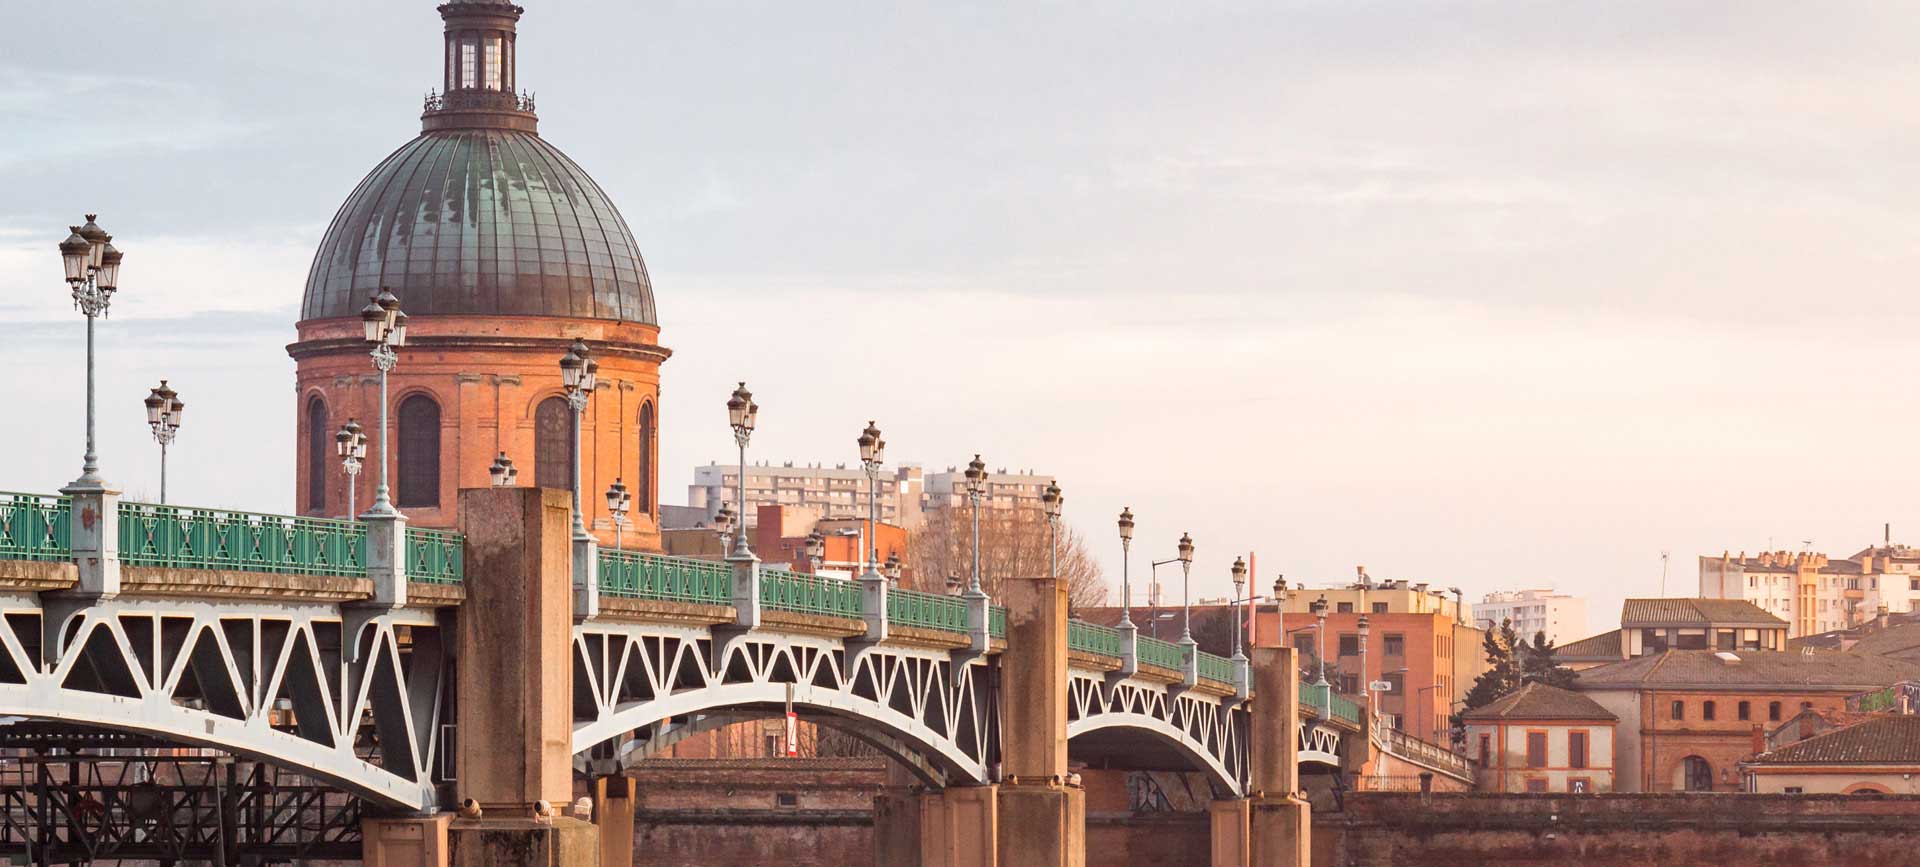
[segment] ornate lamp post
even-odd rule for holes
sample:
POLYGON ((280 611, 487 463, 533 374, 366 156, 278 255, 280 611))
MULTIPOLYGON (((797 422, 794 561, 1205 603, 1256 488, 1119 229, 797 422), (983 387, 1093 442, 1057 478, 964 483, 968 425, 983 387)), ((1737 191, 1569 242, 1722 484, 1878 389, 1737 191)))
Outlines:
POLYGON ((1359 643, 1361 669, 1359 679, 1362 691, 1370 711, 1374 709, 1373 704, 1374 695, 1369 677, 1368 650, 1370 627, 1367 611, 1362 611, 1359 616, 1357 624, 1359 643))
POLYGON ((159 502, 164 505, 167 501, 166 492, 167 447, 172 443, 181 424, 185 404, 178 399, 177 393, 169 387, 166 380, 161 380, 159 387, 150 390, 150 394, 144 401, 149 425, 153 435, 160 448, 160 487, 159 502))
POLYGON ((374 346, 370 352, 373 365, 380 374, 379 457, 380 467, 374 501, 368 514, 384 516, 398 514, 391 503, 388 483, 390 465, 388 407, 388 378, 398 361, 397 348, 405 345, 408 318, 400 309, 399 300, 390 290, 383 288, 361 311, 366 341, 374 346))
POLYGON ((972 561, 970 582, 966 594, 971 597, 985 597, 981 582, 980 534, 979 511, 981 501, 985 493, 988 473, 978 453, 965 470, 966 490, 970 506, 972 527, 972 561))
POLYGON ((1325 631, 1327 602, 1323 596, 1310 603, 1309 610, 1315 617, 1317 621, 1316 637, 1318 672, 1315 684, 1326 687, 1327 681, 1325 675, 1325 648, 1324 635, 1325 631))
POLYGON ((1179 561, 1183 572, 1182 619, 1182 632, 1180 644, 1195 644, 1190 628, 1190 614, 1189 593, 1190 575, 1194 546, 1189 534, 1183 533, 1177 548, 1179 561))
POLYGON ((746 464, 745 451, 755 427, 758 409, 751 393, 742 380, 731 395, 727 404, 730 423, 739 452, 739 475, 737 481, 736 511, 740 524, 740 532, 735 534, 733 556, 736 560, 750 558, 752 553, 746 539, 744 494, 746 477, 746 464))
POLYGON ((824 559, 824 535, 816 528, 806 537, 805 546, 805 553, 810 564, 810 574, 818 574, 824 559))
POLYGON ((716 512, 713 521, 713 525, 721 540, 722 552, 726 551, 730 544, 734 516, 732 510, 729 506, 722 504, 716 512))
POLYGON ((1245 658, 1241 646, 1241 633, 1243 629, 1239 608, 1240 600, 1248 579, 1247 566, 1243 558, 1237 557, 1231 568, 1231 575, 1234 588, 1233 604, 1231 609, 1233 622, 1232 658, 1237 661, 1245 658))
POLYGON ((609 514, 615 526, 616 536, 616 550, 622 547, 622 532, 628 521, 631 503, 631 493, 618 476, 606 493, 609 514))
POLYGON ((82 473, 73 486, 89 489, 102 489, 105 483, 99 474, 95 432, 95 378, 94 327, 96 318, 106 316, 117 287, 117 274, 123 255, 110 244, 111 237, 96 223, 96 215, 88 214, 84 226, 70 227, 70 236, 59 244, 65 275, 75 306, 87 319, 86 442, 82 473))
POLYGON ((1134 626, 1130 618, 1130 585, 1129 576, 1130 546, 1135 526, 1134 516, 1129 507, 1124 507, 1118 519, 1118 527, 1123 550, 1123 574, 1122 605, 1123 615, 1120 628, 1129 629, 1134 626))
POLYGON ((351 520, 356 516, 357 496, 357 476, 361 472, 367 448, 367 439, 357 419, 350 418, 335 435, 336 453, 341 460, 343 473, 349 478, 347 519, 351 520))
POLYGON ((503 450, 494 460, 489 469, 489 475, 492 486, 497 487, 514 487, 517 483, 517 468, 503 450))
POLYGON ((1049 528, 1049 578, 1058 579, 1057 567, 1057 532, 1063 506, 1063 497, 1061 489, 1056 483, 1050 483, 1043 493, 1042 502, 1049 528))
POLYGON ((862 467, 869 481, 869 513, 867 539, 869 550, 862 552, 866 567, 864 578, 879 578, 876 568, 879 557, 877 538, 877 480, 884 458, 885 443, 875 422, 870 420, 869 424, 857 439, 862 467))
POLYGON ((572 427, 573 449, 570 484, 573 510, 573 535, 576 542, 589 538, 583 518, 582 486, 583 474, 581 458, 582 444, 583 414, 597 382, 597 363, 590 356, 590 350, 583 340, 575 340, 559 363, 561 368, 564 393, 568 404, 572 411, 572 427))

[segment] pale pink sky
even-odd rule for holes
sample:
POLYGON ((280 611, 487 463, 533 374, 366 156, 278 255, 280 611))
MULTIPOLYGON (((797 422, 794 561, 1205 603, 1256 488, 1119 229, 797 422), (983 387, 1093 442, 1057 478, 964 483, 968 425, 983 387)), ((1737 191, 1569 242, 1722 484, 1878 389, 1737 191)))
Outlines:
MULTIPOLYGON (((733 380, 748 379, 764 407, 755 456, 849 462, 860 426, 878 418, 895 457, 939 468, 971 457, 1059 474, 1072 520, 1119 573, 1111 518, 1126 504, 1140 516, 1138 561, 1166 556, 1183 530, 1199 542, 1195 595, 1224 593, 1234 553, 1257 549, 1263 588, 1278 571, 1314 583, 1370 572, 1469 590, 1547 586, 1589 597, 1594 628, 1612 625, 1622 596, 1657 593, 1662 549, 1674 554, 1672 591, 1693 587, 1695 555, 1775 545, 1851 554, 1893 521, 1895 539, 1920 539, 1913 497, 1913 276, 1920 264, 1920 162, 1914 155, 1920 13, 1894 4, 1749 2, 1493 3, 549 3, 527 2, 519 77, 539 94, 543 133, 596 175, 631 222, 652 270, 666 345, 662 490, 675 494, 694 465, 729 454, 722 404, 733 380)), ((53 5, 14 10, 0 54, 0 368, 15 421, 0 428, 11 469, 0 488, 52 490, 78 470, 80 320, 63 301, 54 244, 81 210, 97 209, 128 255, 122 297, 103 331, 103 463, 133 493, 153 488, 156 458, 138 409, 150 382, 168 376, 192 406, 170 479, 176 501, 284 511, 292 505, 291 322, 312 250, 331 213, 367 168, 416 132, 418 97, 435 83, 439 23, 430 3, 120 2, 100 3, 94 55, 75 62, 71 17, 53 5)))

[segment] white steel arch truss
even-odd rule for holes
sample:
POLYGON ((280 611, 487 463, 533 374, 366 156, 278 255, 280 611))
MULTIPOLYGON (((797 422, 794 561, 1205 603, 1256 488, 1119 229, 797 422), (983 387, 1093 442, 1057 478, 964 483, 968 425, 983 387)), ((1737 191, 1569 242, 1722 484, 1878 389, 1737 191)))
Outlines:
POLYGON ((376 803, 412 811, 435 805, 436 733, 443 715, 445 656, 439 629, 430 611, 360 612, 326 604, 193 601, 158 597, 43 603, 25 594, 0 596, 0 715, 141 733, 190 746, 212 747, 311 775, 376 803))
POLYGON ((1172 746, 1218 786, 1237 797, 1244 793, 1248 758, 1246 739, 1248 716, 1244 704, 1231 696, 1219 696, 1181 689, 1179 684, 1169 684, 1135 677, 1109 681, 1107 672, 1070 670, 1067 738, 1072 738, 1109 728, 1139 731, 1172 746))
POLYGON ((590 621, 574 626, 574 751, 576 755, 668 719, 685 721, 701 715, 781 708, 790 697, 797 707, 838 717, 837 727, 868 730, 877 742, 898 744, 920 755, 950 782, 986 783, 999 747, 999 714, 989 679, 991 667, 984 657, 894 643, 875 644, 770 630, 715 634, 704 627, 590 621))

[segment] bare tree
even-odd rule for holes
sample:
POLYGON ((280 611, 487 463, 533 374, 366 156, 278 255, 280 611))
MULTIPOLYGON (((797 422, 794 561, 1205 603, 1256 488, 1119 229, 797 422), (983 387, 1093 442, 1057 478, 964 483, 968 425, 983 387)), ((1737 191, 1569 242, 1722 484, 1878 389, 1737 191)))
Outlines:
MULTIPOLYGON (((1037 509, 982 508, 980 518, 981 584, 987 594, 998 596, 1002 582, 1011 577, 1045 577, 1049 570, 1049 527, 1043 514, 1037 509)), ((924 522, 909 538, 907 549, 908 585, 914 589, 935 593, 947 592, 950 580, 964 588, 971 574, 973 545, 971 507, 953 507, 929 511, 924 522)), ((1075 608, 1100 605, 1107 599, 1108 589, 1097 561, 1089 554, 1080 536, 1063 521, 1059 527, 1058 550, 1059 575, 1067 581, 1070 603, 1075 608)))

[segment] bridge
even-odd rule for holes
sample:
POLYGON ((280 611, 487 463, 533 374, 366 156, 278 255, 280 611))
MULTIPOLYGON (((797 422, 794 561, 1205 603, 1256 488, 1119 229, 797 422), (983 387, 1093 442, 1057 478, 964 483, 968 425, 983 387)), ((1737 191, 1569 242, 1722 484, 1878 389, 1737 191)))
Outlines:
MULTIPOLYGON (((1291 649, 1266 647, 1234 659, 1067 617, 1064 589, 1045 579, 1010 581, 1002 599, 926 594, 876 580, 842 581, 771 568, 750 557, 718 561, 609 549, 569 536, 569 501, 562 491, 492 487, 462 492, 462 533, 407 528, 404 518, 333 521, 120 501, 112 491, 0 495, 0 715, 13 729, 204 749, 353 796, 358 812, 336 811, 331 853, 359 841, 370 864, 483 863, 458 841, 493 822, 533 820, 554 849, 591 844, 608 864, 632 863, 632 788, 620 770, 699 730, 794 710, 803 719, 857 736, 911 769, 926 789, 908 818, 923 864, 983 864, 1012 851, 1010 863, 1069 863, 1081 840, 1085 804, 1067 763, 1203 772, 1215 791, 1215 863, 1304 864, 1306 821, 1299 774, 1337 774, 1352 757, 1395 748, 1355 703, 1299 679, 1291 649), (592 780, 598 829, 552 813, 570 798, 576 774, 592 780), (1030 852, 1054 852, 1067 861, 1027 859, 1030 852)), ((150 838, 111 830, 138 817, 125 791, 104 787, 93 824, 18 797, 0 810, 0 845, 102 858, 150 838)), ((312 822, 316 810, 263 808, 259 824, 312 822)), ((307 789, 258 785, 297 799, 307 789)), ((231 834, 218 844, 233 852, 246 843, 231 834)))

